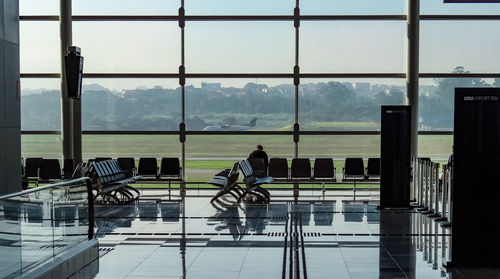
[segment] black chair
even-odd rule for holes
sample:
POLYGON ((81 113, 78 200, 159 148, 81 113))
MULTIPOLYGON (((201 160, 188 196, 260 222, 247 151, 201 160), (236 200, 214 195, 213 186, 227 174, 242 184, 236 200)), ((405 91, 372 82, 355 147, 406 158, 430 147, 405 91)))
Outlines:
POLYGON ((311 168, 310 159, 308 158, 294 158, 292 159, 291 172, 291 178, 294 179, 301 179, 299 178, 306 179, 310 179, 311 177, 311 168))
POLYGON ((364 163, 362 158, 346 158, 345 161, 345 166, 343 170, 343 180, 346 181, 360 181, 365 179, 364 170, 364 163))
POLYGON ((58 159, 43 159, 41 162, 39 170, 38 180, 36 184, 44 183, 48 183, 61 180, 62 176, 61 175, 61 169, 60 164, 58 159))
POLYGON ((245 192, 239 197, 238 201, 244 198, 247 194, 251 194, 255 196, 260 198, 261 201, 268 203, 270 200, 270 193, 265 189, 261 187, 264 184, 271 184, 273 181, 273 177, 269 176, 263 177, 257 177, 254 173, 254 171, 251 166, 248 160, 243 160, 238 163, 241 170, 244 176, 244 182, 246 186, 245 192))
POLYGON ((254 174, 258 177, 262 177, 267 176, 267 171, 265 161, 265 159, 261 158, 250 158, 248 160, 254 171, 254 174))
POLYGON ((147 177, 153 177, 156 179, 160 178, 159 177, 158 172, 157 159, 155 158, 140 158, 139 161, 138 169, 137 174, 146 178, 147 177))
POLYGON ((181 169, 180 162, 178 158, 170 157, 166 157, 168 158, 162 158, 159 176, 162 177, 162 176, 167 177, 172 177, 178 179, 182 178, 181 177, 181 169))
POLYGON ((135 175, 136 168, 135 165, 135 159, 131 157, 120 157, 116 159, 120 167, 125 173, 127 177, 131 177, 135 175))
POLYGON ((369 158, 367 164, 366 172, 366 176, 368 180, 372 180, 376 181, 380 180, 380 158, 369 158))
POLYGON ((271 158, 269 164, 269 176, 271 176, 276 179, 288 179, 288 166, 287 159, 285 158, 271 158))
POLYGON ((72 178, 74 170, 74 160, 72 159, 64 159, 63 166, 63 178, 65 179, 72 178))
POLYGON ((331 179, 335 181, 336 179, 335 175, 335 171, 333 159, 329 158, 316 158, 314 164, 314 179, 331 179))
POLYGON ((25 167, 24 174, 27 179, 32 181, 36 181, 36 180, 38 177, 38 170, 39 170, 42 159, 43 158, 26 158, 25 163, 25 167))

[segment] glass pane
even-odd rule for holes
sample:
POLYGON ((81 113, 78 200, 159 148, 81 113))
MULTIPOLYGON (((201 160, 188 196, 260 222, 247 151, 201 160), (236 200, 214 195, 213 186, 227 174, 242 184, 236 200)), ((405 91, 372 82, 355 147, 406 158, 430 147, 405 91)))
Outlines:
POLYGON ((211 179, 217 173, 224 169, 232 167, 235 162, 247 158, 250 153, 255 149, 256 145, 261 144, 267 153, 269 158, 276 157, 285 157, 289 158, 293 157, 294 151, 294 145, 292 136, 288 135, 279 136, 247 135, 199 135, 194 136, 188 136, 186 142, 186 179, 190 182, 205 182, 211 179))
POLYGON ((271 1, 265 0, 255 0, 251 1, 241 0, 209 0, 211 1, 203 0, 190 0, 185 3, 186 14, 189 15, 276 15, 293 14, 293 10, 295 6, 295 1, 291 0, 275 0, 271 1))
POLYGON ((23 134, 21 137, 21 147, 22 157, 25 158, 35 157, 36 158, 62 158, 62 141, 60 135, 35 135, 23 134))
POLYGON ((420 49, 420 72, 443 73, 450 73, 458 66, 464 67, 464 71, 477 72, 492 72, 496 73, 500 72, 500 65, 498 62, 500 58, 497 47, 500 43, 500 38, 497 33, 500 28, 500 22, 493 21, 422 21, 421 26, 420 49))
POLYGON ((155 157, 159 158, 164 157, 181 157, 181 149, 178 135, 84 135, 82 139, 83 159, 90 159, 98 157, 132 157, 136 158, 145 157, 155 157))
POLYGON ((19 0, 19 11, 20 15, 59 15, 59 0, 19 0))
POLYGON ((324 131, 330 130, 343 131, 364 131, 368 130, 375 131, 380 129, 380 105, 400 105, 404 103, 406 94, 406 87, 405 80, 397 79, 382 79, 334 80, 312 79, 301 79, 299 98, 299 121, 301 130, 324 131))
POLYGON ((21 128, 23 131, 32 130, 48 130, 52 131, 56 130, 60 130, 61 120, 61 107, 60 103, 61 97, 59 87, 60 89, 60 79, 21 79, 21 128))
POLYGON ((427 0, 421 0, 421 14, 463 14, 467 15, 470 14, 474 15, 483 14, 489 14, 498 15, 500 12, 500 4, 494 3, 470 3, 466 4, 458 3, 443 3, 443 1, 427 0))
POLYGON ((405 73, 406 57, 406 49, 405 45, 406 37, 406 23, 402 21, 345 21, 323 22, 301 22, 300 37, 300 60, 301 72, 306 73, 314 72, 353 73, 365 72, 380 73, 388 72, 393 73, 405 73))
POLYGON ((82 185, 81 187, 73 187, 68 189, 68 187, 55 187, 53 190, 53 197, 54 231, 53 235, 54 239, 54 249, 56 254, 61 250, 65 249, 77 243, 88 240, 89 213, 88 206, 88 194, 86 185, 82 185))
POLYGON ((83 130, 178 130, 181 114, 181 99, 180 89, 176 87, 177 79, 84 79, 83 83, 82 104, 82 124, 83 130))
POLYGON ((359 15, 372 14, 376 15, 381 14, 387 14, 391 15, 406 14, 406 1, 402 0, 386 0, 382 1, 364 0, 308 0, 306 1, 300 1, 301 14, 312 14, 327 15, 331 14, 336 15, 359 15))
MULTIPOLYGON (((456 87, 483 87, 500 86, 500 79, 495 80, 491 79, 471 78, 446 78, 442 79, 420 79, 419 110, 419 130, 453 130, 454 104, 454 92, 456 87)), ((460 67, 456 70, 462 70, 460 67)))
POLYGON ((252 72, 271 73, 275 72, 286 73, 293 72, 294 58, 294 27, 290 22, 187 22, 186 27, 186 71, 190 73, 206 72, 211 73, 243 73, 252 72))
POLYGON ((283 79, 258 79, 254 80, 242 79, 205 80, 199 79, 188 79, 186 89, 186 126, 188 130, 225 131, 270 130, 290 130, 294 117, 294 103, 295 89, 291 80, 283 79))
POLYGON ((88 73, 96 72, 100 73, 105 72, 118 73, 129 72, 134 73, 138 72, 141 73, 150 72, 177 73, 180 62, 180 30, 176 22, 73 22, 73 40, 75 45, 81 47, 82 54, 85 58, 84 71, 88 73))
POLYGON ((342 171, 343 164, 346 157, 360 157, 364 158, 375 157, 380 157, 380 135, 315 135, 313 136, 301 136, 299 144, 299 157, 314 158, 333 158, 335 161, 335 166, 337 169, 337 173, 342 171))
POLYGON ((4 200, 0 200, 0 249, 3 253, 0 253, 0 260, 2 263, 0 266, 0 278, 10 278, 21 277, 21 248, 19 245, 21 238, 21 226, 20 205, 18 201, 4 200))
POLYGON ((61 64, 60 55, 59 22, 43 22, 21 21, 20 24, 20 71, 23 73, 35 73, 39 72, 52 73, 59 73, 61 64))
POLYGON ((418 149, 419 157, 430 157, 433 161, 442 162, 447 162, 450 155, 452 153, 453 137, 452 135, 419 135, 418 140, 418 149))
POLYGON ((104 1, 100 0, 73 0, 72 7, 74 15, 176 15, 180 6, 180 0, 146 0, 148 1, 140 0, 108 0, 104 1))

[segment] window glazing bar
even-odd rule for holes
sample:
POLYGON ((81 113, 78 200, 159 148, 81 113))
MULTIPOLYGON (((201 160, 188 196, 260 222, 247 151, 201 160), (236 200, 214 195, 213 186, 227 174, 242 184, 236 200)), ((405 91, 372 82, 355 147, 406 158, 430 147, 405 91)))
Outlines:
MULTIPOLYGON (((401 79, 406 78, 406 74, 402 73, 300 73, 299 78, 371 78, 375 79, 382 78, 388 78, 401 79)), ((190 74, 185 74, 186 78, 281 78, 292 79, 295 77, 293 73, 215 73, 198 73, 190 74)), ((163 78, 179 78, 179 73, 84 73, 85 78, 163 78)), ((467 73, 463 74, 455 73, 420 73, 418 78, 500 78, 500 73, 467 73)), ((21 73, 21 78, 60 78, 60 73, 21 73)))
MULTIPOLYGON (((293 135, 293 131, 186 131, 186 135, 293 135)), ((179 135, 180 131, 109 131, 96 130, 92 131, 83 131, 83 135, 179 135)), ((299 131, 300 135, 314 136, 327 135, 380 135, 380 131, 299 131)), ((30 130, 26 131, 21 131, 21 134, 26 135, 58 135, 62 133, 59 131, 41 131, 30 130)), ((453 135, 453 130, 443 130, 441 131, 418 131, 418 135, 453 135)))
MULTIPOLYGON (((294 15, 195 15, 189 16, 185 16, 185 21, 294 21, 294 15)), ((300 15, 300 21, 403 21, 407 20, 407 15, 300 15)), ((178 21, 179 17, 176 15, 77 15, 72 17, 73 21, 178 21)), ((421 15, 419 20, 500 20, 500 15, 421 15)), ((19 15, 20 21, 59 21, 59 16, 55 15, 19 15)))

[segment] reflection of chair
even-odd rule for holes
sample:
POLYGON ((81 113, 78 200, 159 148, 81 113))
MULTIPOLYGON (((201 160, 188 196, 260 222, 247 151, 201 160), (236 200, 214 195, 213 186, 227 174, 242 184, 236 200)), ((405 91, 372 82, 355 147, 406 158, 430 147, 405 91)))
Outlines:
POLYGON ((56 227, 69 227, 74 226, 74 225, 76 218, 77 206, 73 205, 56 205, 54 208, 54 222, 56 227))
POLYGON ((368 161, 366 171, 366 176, 368 180, 380 180, 380 158, 369 158, 368 161))
POLYGON ((314 179, 329 179, 334 181, 336 180, 335 175, 335 171, 333 159, 329 158, 316 158, 314 164, 314 179))
POLYGON ((361 158, 346 158, 345 161, 345 166, 343 170, 343 180, 346 181, 360 181, 365 179, 364 172, 364 166, 363 159, 361 158))
POLYGON ((161 215, 163 223, 164 222, 176 222, 179 220, 181 212, 181 204, 178 202, 160 202, 159 204, 161 211, 161 215))
POLYGON ((155 221, 157 220, 158 212, 158 204, 155 202, 140 202, 138 203, 137 204, 139 217, 141 221, 155 221))
POLYGON ((286 223, 286 219, 288 216, 288 204, 286 203, 269 203, 268 208, 266 216, 268 218, 270 218, 272 223, 279 223, 281 224, 286 223))
POLYGON ((37 184, 42 183, 48 183, 57 181, 61 180, 62 176, 61 175, 61 169, 60 164, 58 159, 42 159, 41 163, 40 164, 39 173, 38 177, 37 184))
POLYGON ((269 176, 271 176, 275 179, 288 179, 288 166, 287 159, 285 158, 271 158, 269 164, 269 176))
POLYGON ((365 209, 365 205, 364 204, 352 203, 344 202, 343 205, 344 222, 362 222, 365 209))
POLYGON ((380 212, 379 212, 375 209, 378 207, 375 205, 366 205, 366 210, 367 222, 370 223, 376 224, 380 223, 380 212))
POLYGON ((29 223, 42 223, 43 219, 43 210, 42 205, 34 204, 24 204, 23 206, 25 211, 27 214, 27 218, 29 223))
POLYGON ((293 203, 292 206, 292 212, 294 213, 301 218, 302 222, 302 225, 307 226, 305 225, 309 225, 311 213, 311 205, 308 201, 307 203, 293 203))
POLYGON ((334 203, 333 201, 329 202, 327 201, 323 201, 325 202, 318 202, 314 203, 314 208, 313 206, 314 214, 314 219, 315 225, 320 226, 329 226, 331 225, 333 221, 333 217, 334 203))
POLYGON ((308 158, 293 158, 292 160, 291 171, 291 175, 290 175, 292 179, 299 179, 301 178, 306 179, 310 179, 311 177, 311 168, 310 159, 308 158))

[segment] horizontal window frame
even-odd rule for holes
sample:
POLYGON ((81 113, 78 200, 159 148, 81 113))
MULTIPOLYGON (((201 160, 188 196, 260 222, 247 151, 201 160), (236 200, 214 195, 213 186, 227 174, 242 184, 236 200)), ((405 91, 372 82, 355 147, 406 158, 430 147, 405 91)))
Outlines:
MULTIPOLYGON (((289 135, 293 135, 294 131, 185 131, 185 135, 289 135)), ((180 131, 122 131, 88 130, 81 133, 84 135, 180 135, 180 131)), ((380 131, 299 131, 299 135, 307 135, 309 136, 320 135, 380 135, 380 131)), ((30 130, 26 131, 21 131, 21 135, 60 135, 62 131, 41 131, 30 130)), ((418 135, 453 135, 453 130, 444 130, 442 131, 418 131, 418 135)))

